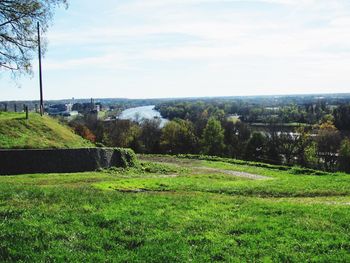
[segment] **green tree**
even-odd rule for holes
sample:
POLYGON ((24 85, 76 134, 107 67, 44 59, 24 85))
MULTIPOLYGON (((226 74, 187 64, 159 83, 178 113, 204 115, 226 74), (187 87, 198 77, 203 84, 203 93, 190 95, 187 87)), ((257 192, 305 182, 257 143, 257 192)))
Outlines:
POLYGON ((245 159, 255 161, 260 161, 263 159, 264 153, 264 149, 266 145, 266 138, 262 133, 258 132, 254 132, 248 142, 247 145, 245 153, 245 159))
POLYGON ((48 28, 49 22, 52 18, 55 7, 61 4, 66 4, 66 0, 32 0, 28 1, 18 0, 0 0, 0 69, 7 69, 15 73, 25 72, 30 74, 31 70, 31 60, 38 46, 37 35, 37 22, 40 22, 42 31, 45 32, 48 28))
POLYGON ((340 145, 341 138, 339 132, 335 126, 331 122, 327 121, 320 126, 318 134, 316 138, 318 155, 321 160, 323 164, 323 168, 326 170, 334 170, 337 159, 337 155, 340 145))
POLYGON ((299 136, 294 134, 292 134, 289 132, 282 132, 279 136, 278 140, 279 142, 279 152, 284 155, 285 163, 289 165, 293 163, 293 159, 296 155, 297 151, 297 146, 298 146, 297 142, 299 138, 299 136))
POLYGON ((223 122, 223 127, 225 131, 224 136, 225 134, 224 144, 225 142, 227 156, 235 158, 238 158, 243 157, 244 151, 241 149, 245 149, 246 143, 249 138, 251 133, 249 127, 245 124, 239 120, 235 122, 228 120, 227 120, 223 122))
POLYGON ((142 121, 141 126, 141 133, 139 138, 143 147, 143 152, 148 153, 159 153, 160 151, 160 136, 161 138, 160 120, 158 119, 146 119, 142 121))
POLYGON ((203 154, 223 156, 225 147, 224 142, 224 130, 222 127, 220 122, 216 119, 212 117, 208 119, 208 121, 206 126, 203 132, 202 141, 203 154))
POLYGON ((103 134, 107 135, 107 138, 102 138, 104 139, 103 143, 111 147, 121 147, 126 148, 131 147, 135 149, 136 145, 135 138, 138 138, 140 134, 140 130, 139 126, 135 123, 129 120, 118 120, 114 122, 106 122, 104 125, 105 132, 103 134))
POLYGON ((310 131, 306 128, 304 127, 300 127, 296 129, 296 133, 295 144, 296 148, 295 151, 295 155, 297 159, 296 161, 298 165, 305 166, 307 165, 307 161, 305 158, 305 152, 307 148, 311 143, 312 142, 311 137, 310 131))
POLYGON ((176 119, 171 121, 166 124, 162 130, 161 142, 161 146, 164 152, 169 153, 176 153, 174 154, 183 153, 194 153, 196 149, 197 143, 197 139, 194 133, 193 125, 190 121, 184 120, 176 119))
POLYGON ((278 164, 281 163, 280 149, 279 132, 280 130, 277 125, 277 120, 274 120, 274 118, 270 117, 270 122, 268 126, 268 133, 266 137, 266 141, 267 140, 264 153, 265 153, 265 160, 270 163, 278 164))
POLYGON ((336 127, 341 130, 350 130, 350 105, 340 105, 339 107, 335 109, 333 113, 334 117, 334 122, 336 127))
POLYGON ((230 157, 236 158, 239 148, 239 141, 236 126, 234 122, 230 121, 226 121, 223 123, 224 131, 224 141, 226 148, 226 155, 230 157))
POLYGON ((341 143, 339 155, 339 169, 348 173, 350 173, 350 140, 349 138, 345 138, 341 143))
POLYGON ((310 168, 317 169, 319 169, 319 160, 317 152, 317 143, 313 141, 308 144, 304 150, 304 155, 303 159, 305 160, 305 164, 304 165, 310 168))

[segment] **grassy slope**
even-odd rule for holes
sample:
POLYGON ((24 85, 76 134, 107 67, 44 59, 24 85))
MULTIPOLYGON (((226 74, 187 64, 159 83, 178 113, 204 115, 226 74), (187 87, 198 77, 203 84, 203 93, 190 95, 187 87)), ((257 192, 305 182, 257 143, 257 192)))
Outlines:
POLYGON ((163 165, 147 162, 141 167, 128 170, 114 170, 103 172, 70 174, 30 175, 0 178, 0 261, 73 261, 162 262, 211 262, 216 261, 245 262, 350 262, 350 175, 340 174, 320 176, 294 175, 287 171, 279 171, 248 166, 239 166, 221 162, 201 161, 167 158, 172 164, 163 165), (241 171, 268 176, 270 180, 252 180, 196 168, 199 166, 241 171))
POLYGON ((13 148, 71 148, 88 147, 92 145, 79 136, 75 135, 69 128, 60 124, 55 120, 47 116, 41 117, 37 114, 30 114, 29 120, 26 120, 24 113, 8 113, 0 112, 0 148, 8 149, 13 148))

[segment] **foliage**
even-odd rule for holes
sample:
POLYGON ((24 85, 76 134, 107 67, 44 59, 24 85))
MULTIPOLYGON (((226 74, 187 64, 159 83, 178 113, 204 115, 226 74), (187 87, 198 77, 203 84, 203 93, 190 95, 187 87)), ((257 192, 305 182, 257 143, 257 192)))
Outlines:
POLYGON ((336 171, 339 166, 339 157, 340 141, 348 135, 343 131, 339 131, 332 122, 337 120, 332 103, 339 103, 339 99, 312 99, 305 97, 289 98, 259 98, 231 99, 179 100, 160 103, 156 106, 163 116, 171 120, 165 127, 161 127, 158 120, 145 120, 138 122, 127 120, 115 120, 101 121, 85 117, 83 124, 89 128, 96 136, 96 141, 110 147, 130 147, 138 153, 164 153, 168 154, 189 153, 201 153, 235 158, 239 159, 261 161, 274 164, 296 165, 332 171, 336 171))
POLYGON ((31 72, 31 61, 32 57, 35 52, 38 45, 37 36, 37 22, 40 22, 42 31, 45 32, 48 28, 49 22, 52 18, 55 7, 61 4, 66 4, 66 0, 33 0, 29 1, 11 0, 2 0, 0 3, 0 68, 11 70, 13 73, 18 72, 31 72))
POLYGON ((106 131, 107 138, 105 143, 109 146, 126 148, 130 147, 130 145, 135 139, 135 138, 140 132, 138 125, 128 120, 118 120, 114 122, 108 122, 104 128, 106 131))
POLYGON ((341 138, 339 132, 336 127, 330 121, 321 124, 316 140, 317 144, 317 154, 322 158, 324 169, 329 170, 334 170, 336 167, 337 155, 340 145, 341 138))
POLYGON ((142 152, 147 153, 159 153, 160 151, 160 143, 161 133, 162 135, 160 128, 160 120, 155 120, 157 119, 149 120, 147 119, 141 122, 141 131, 139 139, 142 146, 143 147, 142 152))
POLYGON ((277 98, 273 97, 267 98, 251 97, 246 99, 236 98, 222 98, 224 99, 215 98, 203 100, 192 100, 188 101, 184 100, 164 102, 156 106, 156 109, 160 111, 163 117, 171 119, 178 118, 191 120, 192 122, 197 123, 204 117, 214 117, 222 121, 228 116, 233 115, 231 114, 240 116, 240 120, 247 123, 267 123, 272 119, 279 123, 316 124, 325 116, 332 114, 332 109, 328 106, 324 100, 311 100, 307 98, 296 97, 298 98, 285 97, 277 98))
POLYGON ((350 105, 341 105, 335 109, 333 114, 334 116, 334 122, 336 127, 341 130, 350 130, 350 105))
POLYGON ((290 165, 294 164, 295 160, 296 159, 294 159, 297 154, 298 150, 298 145, 300 145, 299 141, 301 137, 300 134, 296 135, 291 134, 291 133, 290 133, 285 132, 281 133, 278 139, 278 142, 279 152, 284 156, 286 164, 290 165))
POLYGON ((339 155, 339 167, 341 171, 346 171, 344 172, 350 173, 350 139, 344 139, 341 143, 341 145, 339 155))
MULTIPOLYGON (((308 164, 305 153, 307 150, 307 146, 308 148, 311 142, 312 144, 311 136, 310 132, 304 127, 300 127, 296 129, 296 131, 297 137, 295 141, 296 148, 295 157, 297 160, 295 162, 301 166, 305 166, 308 164)), ((314 153, 314 157, 311 158, 316 158, 316 150, 314 153)))
POLYGON ((125 167, 123 168, 129 167, 133 167, 137 165, 137 158, 135 153, 132 149, 120 148, 115 148, 114 155, 112 158, 114 158, 118 160, 118 167, 125 167))
POLYGON ((196 149, 197 144, 197 140, 194 134, 194 128, 191 122, 183 120, 177 119, 176 120, 168 122, 162 130, 161 145, 165 153, 193 153, 196 149))
POLYGON ((75 133, 79 135, 85 139, 88 140, 93 143, 96 141, 96 136, 92 133, 90 129, 89 129, 84 125, 78 124, 78 125, 74 127, 74 129, 75 133))
POLYGON ((241 158, 245 157, 242 154, 246 148, 246 143, 249 139, 251 135, 251 132, 248 126, 244 123, 238 120, 239 121, 232 121, 228 120, 223 122, 224 136, 224 142, 226 149, 226 156, 232 157, 235 158, 241 158))
POLYGON ((254 161, 258 161, 262 159, 263 159, 264 151, 264 149, 266 145, 266 139, 263 134, 258 132, 254 132, 248 142, 247 145, 245 153, 246 155, 246 159, 254 161))
POLYGON ((269 124, 268 131, 266 147, 265 154, 265 161, 271 163, 280 164, 281 162, 281 158, 280 154, 281 150, 281 137, 282 137, 278 127, 273 119, 271 119, 269 124))
POLYGON ((305 148, 304 155, 304 159, 306 162, 306 164, 308 167, 315 168, 319 167, 319 160, 317 157, 317 146, 316 142, 312 142, 305 148))
POLYGON ((209 118, 208 122, 204 130, 203 129, 202 142, 203 152, 204 154, 222 156, 224 153, 224 147, 225 149, 224 140, 224 131, 220 123, 216 118, 212 117, 210 118, 209 118))

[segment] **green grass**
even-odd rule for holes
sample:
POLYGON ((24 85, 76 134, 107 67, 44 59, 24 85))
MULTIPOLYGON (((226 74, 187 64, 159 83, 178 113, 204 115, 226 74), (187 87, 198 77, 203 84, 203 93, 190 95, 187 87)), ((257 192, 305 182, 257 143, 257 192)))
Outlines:
POLYGON ((63 125, 57 121, 47 116, 41 117, 37 114, 33 113, 29 115, 29 120, 25 120, 25 113, 10 113, 0 112, 0 148, 6 149, 17 148, 78 148, 91 147, 93 145, 74 133, 70 128, 63 125))
POLYGON ((299 175, 286 171, 202 160, 191 160, 168 157, 151 157, 152 161, 142 161, 138 167, 127 169, 111 169, 106 171, 71 174, 51 174, 25 175, 0 178, 0 261, 45 262, 190 262, 350 262, 350 174, 299 175), (221 170, 242 171, 269 177, 263 181, 231 176, 221 170))

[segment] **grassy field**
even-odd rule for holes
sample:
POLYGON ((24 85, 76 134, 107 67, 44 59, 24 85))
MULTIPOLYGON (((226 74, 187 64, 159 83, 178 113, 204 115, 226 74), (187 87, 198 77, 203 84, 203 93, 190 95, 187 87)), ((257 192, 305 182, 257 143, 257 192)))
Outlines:
POLYGON ((0 112, 0 149, 23 148, 72 148, 91 147, 93 145, 77 135, 73 133, 71 129, 59 123, 55 120, 47 116, 42 117, 38 114, 33 113, 29 115, 29 120, 25 120, 25 113, 14 113, 0 112))
POLYGON ((85 261, 92 262, 250 262, 350 262, 350 174, 326 174, 322 176, 296 175, 291 172, 211 161, 204 161, 152 156, 141 156, 142 162, 138 167, 125 170, 116 169, 91 173, 26 175, 0 178, 0 261, 49 262, 85 261))

